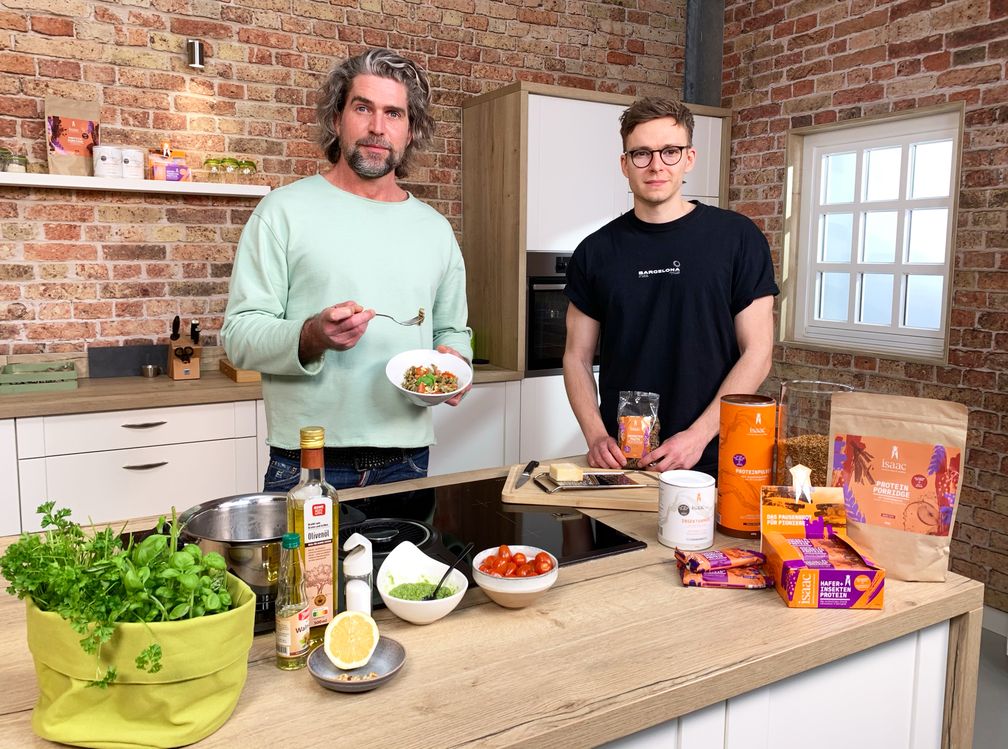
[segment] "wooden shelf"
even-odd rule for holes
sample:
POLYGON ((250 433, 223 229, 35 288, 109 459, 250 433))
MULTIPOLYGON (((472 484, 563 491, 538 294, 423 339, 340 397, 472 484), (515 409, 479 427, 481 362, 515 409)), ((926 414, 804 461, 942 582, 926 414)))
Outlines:
POLYGON ((29 173, 14 173, 0 172, 0 187, 33 187, 62 189, 137 192, 171 194, 206 195, 241 197, 259 197, 268 193, 271 188, 267 185, 237 184, 193 182, 176 182, 142 179, 110 178, 29 173))

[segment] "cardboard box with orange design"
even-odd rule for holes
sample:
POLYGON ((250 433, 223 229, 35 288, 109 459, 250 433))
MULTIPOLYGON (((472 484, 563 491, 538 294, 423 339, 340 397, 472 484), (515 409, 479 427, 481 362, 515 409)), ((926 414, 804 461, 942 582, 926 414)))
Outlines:
POLYGON ((768 567, 773 575, 776 589, 788 606, 798 608, 836 608, 881 609, 883 605, 884 581, 885 573, 852 541, 840 532, 820 538, 794 537, 772 532, 764 536, 768 567))
POLYGON ((776 589, 788 606, 798 608, 843 608, 882 609, 885 572, 854 542, 846 536, 846 515, 841 488, 808 486, 808 469, 798 465, 792 471, 796 473, 795 486, 763 486, 761 492, 761 550, 767 557, 766 566, 773 576, 776 589))

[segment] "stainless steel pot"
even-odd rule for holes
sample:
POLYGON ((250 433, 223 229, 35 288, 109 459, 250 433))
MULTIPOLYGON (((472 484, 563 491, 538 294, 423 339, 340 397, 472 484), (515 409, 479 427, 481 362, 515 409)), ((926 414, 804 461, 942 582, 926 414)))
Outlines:
POLYGON ((204 552, 217 551, 226 559, 230 571, 245 582, 258 594, 267 594, 272 602, 276 592, 281 537, 287 531, 286 496, 280 492, 238 495, 211 500, 189 508, 179 518, 183 540, 197 544, 204 552))

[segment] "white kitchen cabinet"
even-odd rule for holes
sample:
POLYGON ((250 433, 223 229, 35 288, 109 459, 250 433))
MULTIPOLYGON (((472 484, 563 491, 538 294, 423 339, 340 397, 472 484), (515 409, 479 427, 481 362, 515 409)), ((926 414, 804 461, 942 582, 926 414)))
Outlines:
POLYGON ((625 105, 530 94, 528 98, 527 199, 527 228, 526 247, 529 252, 572 252, 585 237, 624 212, 627 183, 620 166, 621 143, 619 118, 625 105))
POLYGON ((683 195, 688 199, 697 199, 706 204, 719 206, 722 189, 721 181, 722 151, 722 131, 724 121, 720 118, 695 114, 694 121, 693 143, 696 151, 696 158, 693 169, 684 176, 683 195))
POLYGON ((528 377, 521 381, 521 420, 518 462, 524 463, 533 459, 539 460, 585 454, 587 447, 582 433, 568 401, 562 375, 552 375, 540 377, 528 377))
POLYGON ((269 446, 267 442, 268 431, 264 401, 261 399, 256 401, 256 445, 257 467, 257 491, 262 491, 266 470, 269 464, 269 446))
POLYGON ((261 483, 257 467, 255 402, 239 402, 17 419, 18 491, 22 530, 31 531, 40 529, 36 507, 48 498, 72 510, 74 520, 81 523, 110 521, 150 514, 170 513, 173 506, 180 512, 197 503, 219 497, 256 491, 261 483))
POLYGON ((501 382, 475 385, 458 407, 439 405, 432 410, 437 443, 431 446, 428 475, 436 475, 501 466, 517 462, 518 442, 519 401, 521 397, 521 386, 519 382, 501 382))
POLYGON ((852 745, 852 736, 861 736, 869 747, 911 747, 915 749, 939 749, 942 745, 941 733, 946 682, 949 622, 941 623, 688 714, 604 745, 608 749, 639 749, 674 746, 684 749, 794 749, 810 746, 809 737, 814 736, 816 749, 845 749, 852 745))
POLYGON ((18 471, 15 420, 11 419, 2 419, 0 423, 0 537, 20 533, 20 508, 18 500, 18 471))

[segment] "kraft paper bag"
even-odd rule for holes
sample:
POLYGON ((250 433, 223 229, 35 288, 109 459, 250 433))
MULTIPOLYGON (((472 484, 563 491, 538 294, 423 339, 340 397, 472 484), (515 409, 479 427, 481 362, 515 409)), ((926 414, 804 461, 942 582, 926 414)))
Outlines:
POLYGON ((100 143, 99 130, 100 104, 93 102, 85 102, 55 97, 45 97, 45 124, 49 174, 84 176, 93 176, 93 148, 100 143))
POLYGON ((59 614, 39 610, 30 599, 26 600, 28 643, 35 665, 40 694, 32 715, 33 731, 47 740, 78 746, 123 749, 183 746, 197 741, 216 731, 232 714, 246 680, 248 652, 253 638, 255 595, 245 583, 228 573, 228 589, 236 606, 225 613, 179 621, 117 624, 112 640, 102 647, 102 670, 113 664, 118 669, 115 681, 105 689, 88 686, 96 676, 96 657, 85 653, 78 644, 81 637, 59 614), (162 671, 152 674, 137 670, 133 659, 153 641, 162 645, 162 671))
POLYGON ((848 522, 848 535, 867 550, 891 578, 909 581, 945 581, 948 569, 952 531, 962 486, 968 418, 967 406, 952 402, 913 397, 862 393, 835 393, 832 398, 830 430, 832 445, 832 485, 842 487, 848 522))

